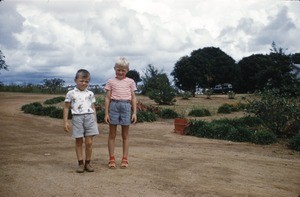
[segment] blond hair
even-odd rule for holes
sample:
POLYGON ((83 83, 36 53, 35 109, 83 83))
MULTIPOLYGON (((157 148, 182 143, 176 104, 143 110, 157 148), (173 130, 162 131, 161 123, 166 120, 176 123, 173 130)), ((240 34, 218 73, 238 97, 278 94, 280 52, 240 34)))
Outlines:
POLYGON ((127 67, 129 70, 129 64, 128 60, 124 57, 120 57, 119 60, 118 58, 115 64, 115 68, 117 66, 127 67))

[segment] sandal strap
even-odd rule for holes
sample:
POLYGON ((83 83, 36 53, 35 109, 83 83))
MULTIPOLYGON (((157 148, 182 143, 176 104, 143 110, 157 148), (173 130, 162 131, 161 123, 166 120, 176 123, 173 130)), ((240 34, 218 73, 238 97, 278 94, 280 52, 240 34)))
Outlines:
POLYGON ((122 162, 120 163, 124 164, 128 164, 128 162, 127 157, 123 157, 122 160, 122 162))
POLYGON ((114 162, 115 161, 115 157, 114 156, 110 156, 109 162, 110 161, 114 162))

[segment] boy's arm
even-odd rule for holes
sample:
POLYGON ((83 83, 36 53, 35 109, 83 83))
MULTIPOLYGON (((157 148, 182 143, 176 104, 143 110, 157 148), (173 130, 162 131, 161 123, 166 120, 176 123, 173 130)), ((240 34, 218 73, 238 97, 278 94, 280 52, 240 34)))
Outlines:
POLYGON ((137 104, 136 97, 134 91, 131 92, 132 101, 131 101, 133 113, 132 112, 132 117, 131 119, 132 123, 136 123, 137 121, 137 104))
POLYGON ((97 114, 96 110, 95 105, 93 102, 91 106, 94 112, 93 115, 94 113, 95 119, 96 121, 97 119, 97 114))
POLYGON ((109 90, 107 90, 105 100, 105 114, 104 121, 109 124, 110 120, 109 113, 109 108, 111 97, 111 91, 109 90))
POLYGON ((65 102, 64 108, 63 111, 63 116, 64 128, 65 132, 70 132, 70 127, 68 119, 69 112, 70 106, 70 102, 65 102))

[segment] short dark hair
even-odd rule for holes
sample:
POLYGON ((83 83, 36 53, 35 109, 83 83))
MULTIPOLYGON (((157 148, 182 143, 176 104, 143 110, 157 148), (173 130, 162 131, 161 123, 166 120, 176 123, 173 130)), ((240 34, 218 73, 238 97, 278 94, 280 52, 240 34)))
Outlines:
POLYGON ((84 78, 90 77, 90 75, 89 71, 88 71, 84 69, 79 69, 76 74, 75 79, 76 79, 80 76, 82 76, 84 78))

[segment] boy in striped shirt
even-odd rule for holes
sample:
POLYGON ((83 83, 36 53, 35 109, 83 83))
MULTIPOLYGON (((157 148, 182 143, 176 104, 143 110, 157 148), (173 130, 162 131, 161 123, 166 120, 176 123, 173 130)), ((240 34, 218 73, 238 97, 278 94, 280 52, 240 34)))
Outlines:
POLYGON ((136 97, 134 91, 136 90, 136 86, 134 80, 126 77, 126 74, 129 70, 129 63, 126 58, 122 57, 117 60, 114 67, 115 73, 115 78, 109 79, 106 84, 105 88, 106 92, 105 105, 105 122, 109 124, 108 150, 109 152, 109 168, 114 169, 116 168, 114 153, 114 148, 116 135, 117 125, 121 125, 123 146, 123 155, 121 163, 121 168, 128 168, 128 161, 127 159, 128 155, 129 143, 128 139, 129 131, 129 125, 132 123, 136 123, 137 119, 136 110, 136 97))

